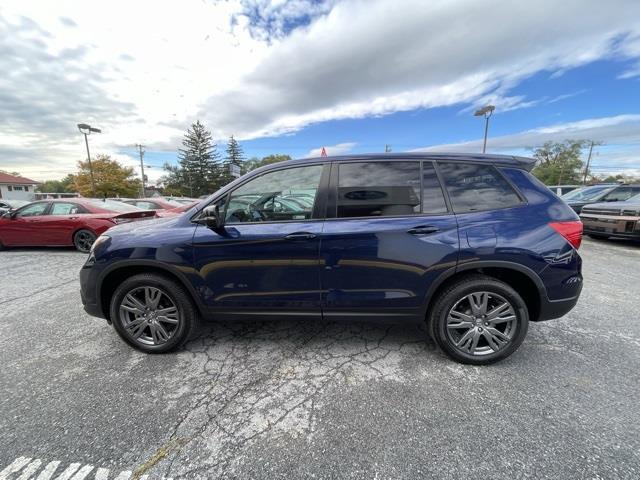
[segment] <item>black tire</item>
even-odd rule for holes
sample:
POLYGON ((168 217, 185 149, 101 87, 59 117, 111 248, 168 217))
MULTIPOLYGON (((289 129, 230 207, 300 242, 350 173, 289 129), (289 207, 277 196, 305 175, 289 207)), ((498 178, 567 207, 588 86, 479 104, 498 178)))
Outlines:
POLYGON ((78 231, 74 234, 73 241, 75 248, 79 251, 83 253, 89 253, 91 246, 96 239, 96 235, 90 230, 83 229, 78 231))
MULTIPOLYGON (((429 333, 443 352, 453 359, 461 363, 477 365, 487 365, 506 358, 516 351, 523 341, 527 333, 529 318, 527 306, 519 294, 507 284, 492 277, 477 274, 465 276, 442 291, 430 311, 428 322, 429 333), (470 323, 472 327, 465 325, 456 328, 469 329, 461 332, 454 327, 455 321, 448 323, 449 315, 460 315, 459 309, 465 309, 465 303, 471 307, 471 303, 467 299, 472 293, 481 294, 488 293, 488 302, 505 303, 512 308, 499 317, 510 318, 514 316, 514 320, 498 324, 499 319, 490 320, 491 315, 485 315, 485 320, 469 310, 464 320, 459 320, 460 325, 470 323), (483 350, 476 353, 467 353, 466 349, 456 344, 455 340, 462 341, 464 336, 470 332, 472 337, 465 342, 476 342, 475 347, 469 346, 468 350, 483 350), (489 343, 489 338, 497 338, 505 343, 500 345, 496 342, 497 350, 489 343), (472 318, 468 323, 466 317, 472 318), (502 338, 510 337, 508 341, 502 338), (455 306, 456 311, 452 312, 455 306)), ((487 303, 485 310, 492 307, 487 303)))
POLYGON ((606 240, 610 237, 608 235, 594 234, 587 234, 590 238, 598 240, 606 240))
MULTIPOLYGON (((176 349, 185 343, 197 329, 199 322, 199 316, 189 294, 183 286, 171 279, 161 275, 149 273, 132 276, 121 283, 112 296, 110 304, 110 317, 114 327, 121 338, 135 348, 148 353, 163 353, 176 349), (154 343, 157 339, 151 330, 153 326, 147 322, 147 326, 141 335, 136 339, 132 330, 131 325, 142 318, 141 315, 131 321, 131 316, 137 316, 132 312, 122 312, 121 307, 128 293, 138 297, 140 290, 147 288, 160 291, 167 297, 167 302, 174 305, 177 311, 176 317, 178 322, 176 326, 169 328, 169 324, 161 323, 170 334, 168 340, 160 344, 149 344, 149 337, 154 343), (126 325, 127 321, 129 326, 129 331, 126 325)), ((154 322, 159 323, 158 318, 154 322)))

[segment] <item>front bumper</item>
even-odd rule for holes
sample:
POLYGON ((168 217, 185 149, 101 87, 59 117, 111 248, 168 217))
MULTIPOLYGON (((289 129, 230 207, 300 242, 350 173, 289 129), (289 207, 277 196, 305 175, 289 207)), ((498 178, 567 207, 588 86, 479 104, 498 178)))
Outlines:
POLYGON ((640 239, 640 217, 634 216, 604 215, 596 215, 582 214, 581 219, 583 223, 583 230, 585 234, 603 235, 622 238, 635 239, 640 239))
POLYGON ((84 310, 90 315, 101 318, 106 318, 99 304, 96 294, 96 282, 95 278, 96 274, 92 267, 85 264, 80 271, 79 278, 80 276, 80 295, 84 310))

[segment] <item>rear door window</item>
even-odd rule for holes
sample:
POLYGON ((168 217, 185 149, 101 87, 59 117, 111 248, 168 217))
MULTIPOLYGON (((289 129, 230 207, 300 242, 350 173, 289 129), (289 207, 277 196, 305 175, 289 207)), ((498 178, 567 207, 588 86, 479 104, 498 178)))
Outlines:
POLYGON ((468 163, 446 162, 438 162, 453 208, 456 213, 487 210, 498 209, 519 205, 522 201, 511 185, 507 181, 494 166, 468 163))
POLYGON ((84 213, 88 213, 84 208, 77 204, 72 203, 60 202, 54 202, 50 211, 50 215, 70 215, 84 213))
POLYGON ((420 213, 420 161, 391 161, 389 162, 366 162, 344 163, 339 165, 337 201, 337 217, 341 218, 356 217, 371 217, 412 215, 420 213))

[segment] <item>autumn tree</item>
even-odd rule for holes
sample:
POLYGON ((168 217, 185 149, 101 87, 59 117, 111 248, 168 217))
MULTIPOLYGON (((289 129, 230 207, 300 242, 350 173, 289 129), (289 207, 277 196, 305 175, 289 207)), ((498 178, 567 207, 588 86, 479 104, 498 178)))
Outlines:
MULTIPOLYGON (((107 197, 133 197, 137 195, 140 190, 140 180, 137 179, 133 168, 123 166, 108 155, 97 155, 92 161, 93 176, 95 183, 95 196, 100 198, 107 197)), ((75 190, 83 196, 89 197, 93 196, 92 187, 91 175, 88 161, 78 161, 78 173, 73 176, 75 190)))
POLYGON ((37 187, 37 191, 43 193, 71 193, 75 192, 75 180, 73 175, 69 174, 61 180, 48 180, 43 182, 37 187))
POLYGON ((581 158, 582 149, 591 142, 583 140, 566 140, 562 142, 546 142, 543 146, 539 147, 534 150, 533 156, 537 161, 536 165, 532 172, 540 180, 547 185, 578 184, 582 182, 581 173, 583 166, 583 162, 581 158))

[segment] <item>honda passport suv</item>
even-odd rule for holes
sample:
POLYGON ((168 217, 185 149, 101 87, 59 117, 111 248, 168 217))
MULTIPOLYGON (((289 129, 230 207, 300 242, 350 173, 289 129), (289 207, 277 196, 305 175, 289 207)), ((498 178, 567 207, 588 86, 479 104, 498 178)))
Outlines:
POLYGON ((244 175, 180 216, 116 226, 97 239, 80 274, 82 299, 86 312, 109 321, 125 342, 148 353, 173 350, 188 339, 200 319, 266 318, 387 319, 399 322, 426 321, 431 336, 443 351, 458 362, 486 365, 511 355, 525 339, 529 322, 559 318, 574 308, 582 288, 581 259, 577 252, 582 238, 582 225, 574 211, 528 172, 535 162, 527 158, 493 155, 395 154, 312 158, 269 165, 244 175))

